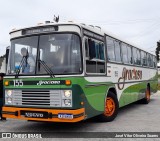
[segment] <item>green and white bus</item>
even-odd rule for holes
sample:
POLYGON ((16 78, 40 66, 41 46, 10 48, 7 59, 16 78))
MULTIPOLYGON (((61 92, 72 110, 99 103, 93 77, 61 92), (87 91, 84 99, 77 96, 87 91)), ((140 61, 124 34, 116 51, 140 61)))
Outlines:
POLYGON ((157 91, 158 78, 157 77, 156 57, 152 54, 139 48, 104 31, 98 27, 88 26, 84 24, 77 24, 71 22, 67 23, 48 23, 36 26, 12 31, 10 34, 11 38, 11 43, 8 60, 7 72, 4 81, 4 91, 5 99, 3 110, 3 117, 16 119, 40 121, 63 122, 76 122, 97 116, 102 121, 112 121, 117 116, 119 108, 139 100, 144 103, 149 103, 151 94, 157 91), (26 50, 26 54, 22 56, 22 50, 26 50), (24 68, 27 67, 28 71, 24 68))

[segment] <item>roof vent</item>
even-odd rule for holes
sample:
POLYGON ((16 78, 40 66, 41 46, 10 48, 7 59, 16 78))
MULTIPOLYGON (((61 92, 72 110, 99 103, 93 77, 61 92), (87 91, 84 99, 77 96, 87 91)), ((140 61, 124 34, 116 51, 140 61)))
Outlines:
POLYGON ((95 27, 100 29, 101 31, 101 27, 97 26, 96 26, 95 27))
POLYGON ((95 27, 92 25, 88 25, 91 26, 93 28, 95 27))
POLYGON ((81 24, 85 26, 87 24, 82 23, 81 24))

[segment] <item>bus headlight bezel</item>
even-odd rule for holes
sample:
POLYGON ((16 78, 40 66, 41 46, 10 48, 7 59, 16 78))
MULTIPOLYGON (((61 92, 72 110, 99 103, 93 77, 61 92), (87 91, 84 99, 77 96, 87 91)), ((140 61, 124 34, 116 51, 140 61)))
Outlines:
POLYGON ((62 107, 72 107, 72 102, 73 104, 72 99, 72 90, 66 89, 68 90, 63 90, 61 91, 62 97, 62 107))
POLYGON ((13 99, 11 97, 7 97, 6 100, 6 104, 12 105, 11 104, 13 103, 13 99))
POLYGON ((64 96, 68 98, 71 97, 72 93, 72 91, 70 90, 64 90, 64 96))
POLYGON ((6 90, 6 93, 8 97, 12 97, 13 91, 11 90, 6 90))
POLYGON ((64 99, 64 104, 67 106, 71 106, 71 102, 72 104, 71 99, 64 99))
POLYGON ((8 105, 12 105, 13 103, 13 90, 5 90, 5 104, 8 105))

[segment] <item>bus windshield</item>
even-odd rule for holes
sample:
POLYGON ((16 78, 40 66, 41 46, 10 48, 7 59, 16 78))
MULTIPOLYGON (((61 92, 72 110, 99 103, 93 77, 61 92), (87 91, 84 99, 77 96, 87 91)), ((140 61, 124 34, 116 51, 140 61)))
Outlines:
POLYGON ((11 43, 11 52, 9 61, 8 74, 15 75, 18 70, 18 74, 23 75, 44 74, 48 74, 48 73, 45 68, 40 62, 43 62, 48 69, 52 71, 54 75, 57 74, 79 74, 82 70, 80 44, 80 40, 79 36, 75 34, 60 33, 58 34, 50 34, 37 36, 33 36, 16 39, 12 40, 11 43))

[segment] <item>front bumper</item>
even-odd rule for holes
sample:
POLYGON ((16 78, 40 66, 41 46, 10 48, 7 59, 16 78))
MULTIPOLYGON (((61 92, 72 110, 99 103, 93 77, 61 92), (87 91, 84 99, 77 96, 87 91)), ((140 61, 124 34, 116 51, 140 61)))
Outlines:
POLYGON ((76 122, 81 121, 85 119, 85 110, 84 108, 73 110, 54 109, 43 109, 29 108, 25 108, 9 107, 3 107, 2 110, 2 116, 6 118, 12 118, 24 120, 30 120, 39 121, 43 121, 60 122, 76 122), (59 118, 59 114, 73 115, 72 116, 72 118, 59 118), (36 117, 30 116, 32 117, 26 117, 24 114, 25 112, 31 113, 31 114, 35 114, 36 117), (41 117, 40 113, 45 114, 45 117, 41 117))

